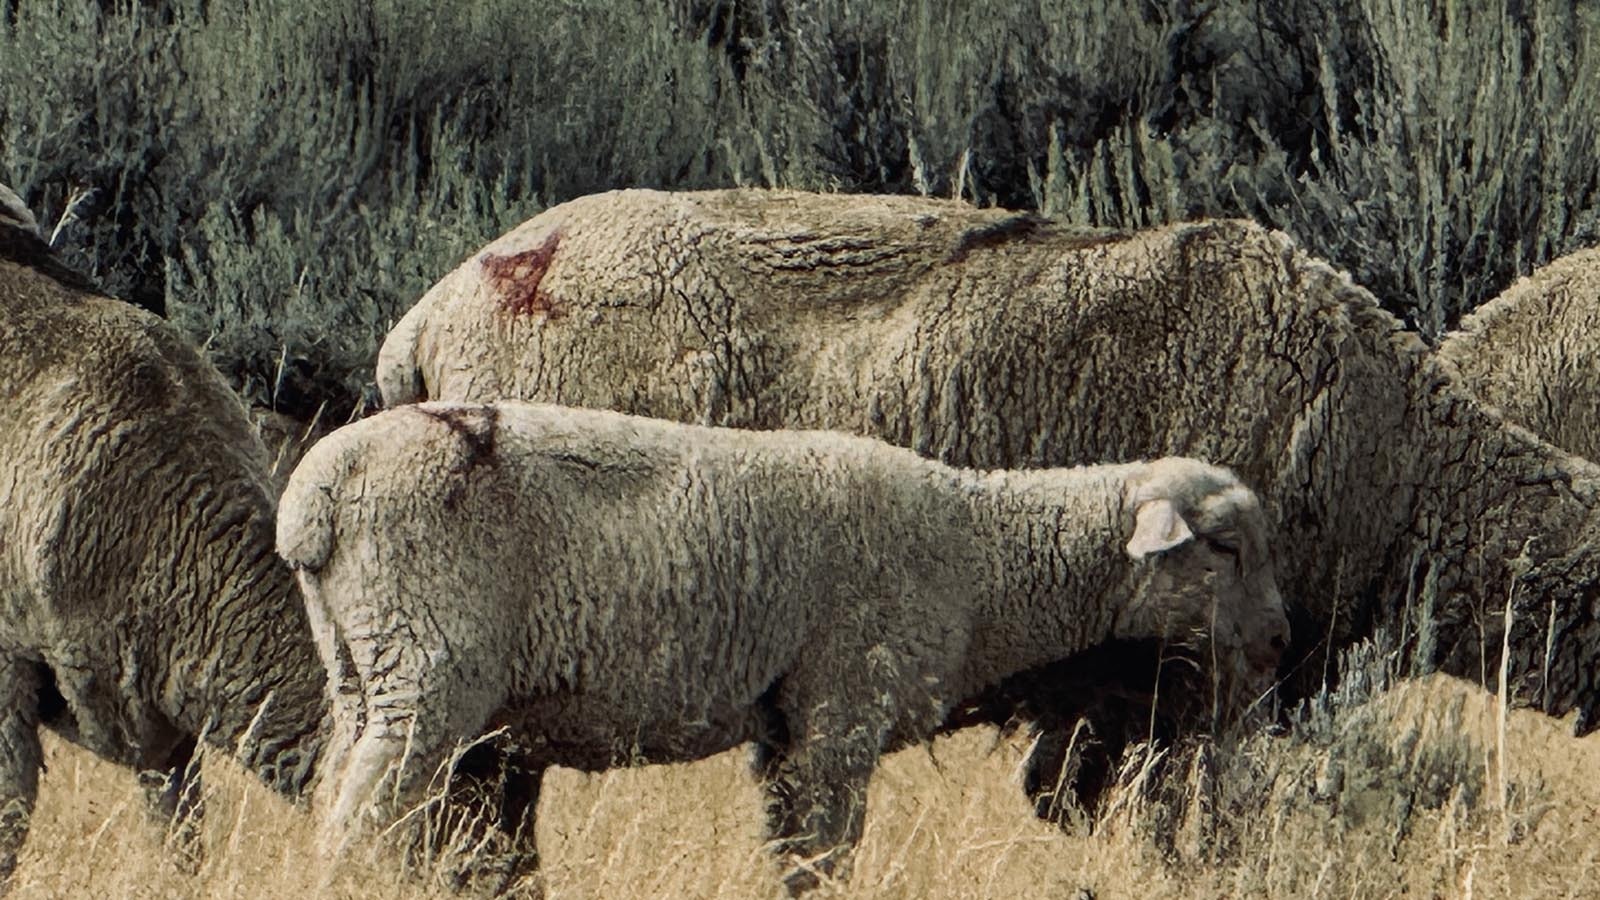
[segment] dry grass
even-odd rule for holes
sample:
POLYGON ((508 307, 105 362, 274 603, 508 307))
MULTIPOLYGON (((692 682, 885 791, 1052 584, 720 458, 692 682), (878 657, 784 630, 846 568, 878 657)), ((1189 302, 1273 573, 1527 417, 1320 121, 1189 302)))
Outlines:
MULTIPOLYGON (((1600 876, 1600 739, 1573 739, 1568 724, 1514 709, 1505 720, 1504 773, 1497 769, 1499 710, 1492 694, 1437 676, 1335 711, 1333 726, 1216 750, 1204 766, 1181 761, 1149 784, 1130 774, 1094 830, 1061 830, 1033 818, 1014 781, 1028 741, 977 728, 890 757, 872 784, 867 829, 850 883, 825 887, 818 896, 906 898, 1027 896, 1172 897, 1585 896, 1600 876)), ((49 742, 44 792, 16 883, 15 897, 276 897, 413 898, 441 893, 368 852, 329 868, 313 853, 311 817, 255 785, 224 759, 208 761, 207 858, 196 875, 183 874, 161 849, 163 831, 145 816, 133 777, 58 741, 49 742)), ((548 897, 778 897, 777 868, 762 848, 760 796, 738 752, 694 764, 623 770, 592 776, 556 769, 547 778, 538 831, 548 897)))

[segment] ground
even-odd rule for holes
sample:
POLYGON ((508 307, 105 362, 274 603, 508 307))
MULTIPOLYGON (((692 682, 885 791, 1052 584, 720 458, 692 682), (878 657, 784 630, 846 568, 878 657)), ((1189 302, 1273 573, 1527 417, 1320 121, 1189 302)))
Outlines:
MULTIPOLYGON (((1570 724, 1518 709, 1506 713, 1503 752, 1498 736, 1501 711, 1493 694, 1443 676, 1405 684, 1335 712, 1329 739, 1260 736, 1216 756, 1211 816, 1174 811, 1170 796, 1192 793, 1200 768, 1181 765, 1142 792, 1132 771, 1092 830, 1080 821, 1064 830, 1033 818, 1016 784, 1028 737, 974 728, 891 756, 873 780, 866 831, 851 881, 825 887, 818 896, 875 898, 1336 896, 1527 897, 1592 896, 1600 875, 1600 737, 1572 738, 1570 724)), ((13 897, 422 898, 441 893, 424 878, 400 875, 393 858, 369 849, 330 868, 313 852, 311 816, 257 786, 227 759, 208 759, 207 859, 196 875, 184 874, 161 849, 162 831, 145 816, 134 777, 58 740, 50 740, 41 802, 13 897)), ((761 844, 761 799, 739 750, 691 765, 647 767, 592 775, 556 769, 548 780, 538 822, 547 897, 778 897, 777 868, 761 844)))

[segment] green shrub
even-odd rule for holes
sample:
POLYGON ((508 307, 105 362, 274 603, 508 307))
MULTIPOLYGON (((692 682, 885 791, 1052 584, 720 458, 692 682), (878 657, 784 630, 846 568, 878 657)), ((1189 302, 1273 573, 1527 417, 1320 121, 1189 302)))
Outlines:
POLYGON ((1600 183, 1600 50, 1596 43, 1596 22, 1559 3, 1388 2, 1365 0, 1359 6, 1361 32, 1339 49, 1316 44, 1315 86, 1322 100, 1302 105, 1318 117, 1305 144, 1291 144, 1252 115, 1242 135, 1221 118, 1197 120, 1157 139, 1146 120, 1134 115, 1113 135, 1089 148, 1055 139, 1038 194, 1042 205, 1071 219, 1130 227, 1192 215, 1244 215, 1291 233, 1313 253, 1332 260, 1431 338, 1536 265, 1600 239, 1597 200, 1600 183), (1371 69, 1350 66, 1370 57, 1371 69))
POLYGON ((357 404, 382 332, 425 288, 479 244, 540 209, 539 197, 562 198, 625 184, 714 185, 728 181, 724 144, 716 138, 728 98, 713 89, 727 64, 676 30, 664 11, 646 2, 528 3, 500 0, 461 6, 394 0, 317 7, 284 0, 158 3, 109 9, 81 0, 24 1, 0 28, 0 171, 48 220, 57 215, 72 182, 97 185, 101 212, 69 238, 63 252, 116 293, 169 312, 254 399, 305 416, 325 400, 342 413, 357 404))

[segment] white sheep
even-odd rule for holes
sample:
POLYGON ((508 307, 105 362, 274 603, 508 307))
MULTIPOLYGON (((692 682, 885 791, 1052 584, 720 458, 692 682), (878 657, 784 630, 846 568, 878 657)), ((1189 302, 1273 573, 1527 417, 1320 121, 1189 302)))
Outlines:
MULTIPOLYGON (((939 728, 953 704, 1016 672, 1115 638, 1153 637, 1213 647, 1226 682, 1222 702, 1246 702, 1271 684, 1289 627, 1272 574, 1266 525, 1256 497, 1227 471, 1184 458, 1082 468, 982 473, 954 469, 876 441, 829 432, 758 432, 690 426, 604 411, 515 403, 482 406, 432 403, 393 410, 338 430, 315 445, 292 475, 281 501, 277 548, 298 574, 332 679, 338 744, 354 743, 318 791, 331 839, 364 821, 387 821, 413 804, 454 743, 508 726, 535 780, 552 763, 596 771, 628 759, 688 761, 755 739, 774 754, 765 772, 779 846, 786 855, 836 873, 860 834, 867 781, 884 749, 923 739, 939 728)), ((790 886, 804 887, 810 877, 795 869, 790 886)))
POLYGON ((268 487, 264 450, 237 399, 217 372, 164 321, 121 301, 81 291, 36 262, 42 248, 7 191, 0 194, 0 890, 25 839, 43 765, 39 729, 47 726, 107 760, 166 776, 157 807, 168 815, 195 807, 199 786, 183 778, 201 739, 232 753, 274 787, 292 796, 308 785, 323 737, 326 680, 294 578, 273 552, 274 492, 268 487))
POLYGON ((1494 673, 1504 645, 1513 698, 1557 715, 1576 710, 1579 734, 1600 725, 1600 487, 1600 470, 1505 423, 1370 295, 1280 234, 1241 220, 1189 222, 1122 235, 1092 235, 1050 222, 942 201, 753 190, 670 193, 633 190, 594 195, 552 207, 484 247, 439 281, 394 328, 380 355, 378 380, 387 401, 516 399, 610 408, 684 421, 758 428, 830 428, 875 437, 957 466, 1015 468, 1180 454, 1226 464, 1260 492, 1281 544, 1280 572, 1297 586, 1297 690, 1313 691, 1332 667, 1332 653, 1383 624, 1408 638, 1409 660, 1465 677, 1494 673))

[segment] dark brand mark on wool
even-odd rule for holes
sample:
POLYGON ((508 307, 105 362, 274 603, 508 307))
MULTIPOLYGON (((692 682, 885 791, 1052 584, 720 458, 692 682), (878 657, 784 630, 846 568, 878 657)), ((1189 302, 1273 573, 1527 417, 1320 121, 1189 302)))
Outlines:
POLYGON ((560 233, 551 233, 540 245, 522 252, 504 255, 485 253, 479 260, 490 288, 498 295, 501 308, 513 315, 529 315, 541 313, 552 319, 560 318, 564 312, 549 292, 541 289, 541 284, 559 243, 560 233))
MULTIPOLYGON (((1058 225, 1050 219, 1034 213, 1024 213, 987 225, 971 229, 962 234, 959 242, 945 259, 946 264, 962 263, 971 252, 995 247, 1015 241, 1034 241, 1053 235, 1060 236, 1070 230, 1058 225)), ((1079 235, 1073 246, 1075 250, 1120 241, 1129 235, 1121 232, 1097 232, 1089 231, 1079 235)))
POLYGON ((443 424, 463 440, 467 447, 466 462, 468 467, 493 463, 499 412, 494 406, 485 405, 455 408, 439 409, 415 407, 416 411, 443 424))
POLYGON ((449 486, 443 499, 446 508, 454 510, 459 504, 471 472, 480 467, 491 467, 495 465, 495 443, 499 411, 491 405, 459 408, 435 409, 412 407, 418 412, 446 426, 465 444, 465 452, 450 470, 449 486))

